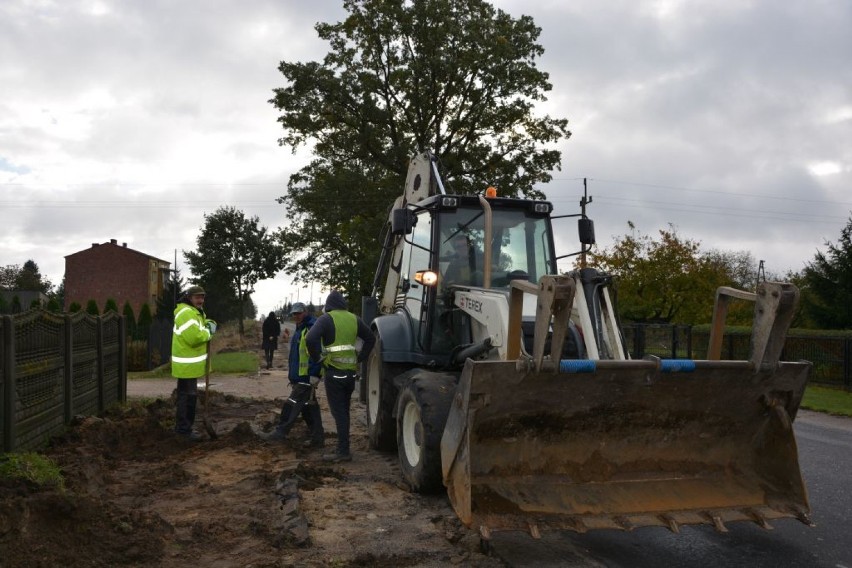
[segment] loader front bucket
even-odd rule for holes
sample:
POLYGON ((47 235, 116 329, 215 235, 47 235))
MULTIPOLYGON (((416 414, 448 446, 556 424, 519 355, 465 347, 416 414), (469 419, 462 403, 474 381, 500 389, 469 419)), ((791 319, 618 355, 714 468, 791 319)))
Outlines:
POLYGON ((680 525, 707 523, 724 532, 726 522, 749 520, 768 528, 768 520, 793 516, 810 525, 808 500, 798 463, 797 448, 792 426, 812 364, 781 362, 773 372, 757 372, 747 361, 561 361, 561 372, 520 370, 516 362, 466 361, 443 435, 441 449, 444 482, 456 513, 465 524, 484 532, 509 529, 529 530, 535 536, 542 530, 567 528, 579 531, 602 528, 629 529, 657 524, 677 532, 680 525))

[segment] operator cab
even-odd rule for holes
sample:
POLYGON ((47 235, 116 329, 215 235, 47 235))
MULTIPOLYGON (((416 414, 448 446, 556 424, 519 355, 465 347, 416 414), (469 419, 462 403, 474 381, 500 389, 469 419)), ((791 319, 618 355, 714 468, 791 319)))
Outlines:
POLYGON ((408 207, 401 232, 407 232, 400 268, 401 277, 397 306, 409 314, 416 345, 420 353, 436 355, 440 360, 472 341, 471 321, 454 304, 455 291, 476 289, 500 291, 508 295, 510 281, 517 278, 537 283, 542 275, 557 273, 550 217, 552 206, 549 202, 506 198, 489 198, 485 206, 478 196, 435 195, 408 207))

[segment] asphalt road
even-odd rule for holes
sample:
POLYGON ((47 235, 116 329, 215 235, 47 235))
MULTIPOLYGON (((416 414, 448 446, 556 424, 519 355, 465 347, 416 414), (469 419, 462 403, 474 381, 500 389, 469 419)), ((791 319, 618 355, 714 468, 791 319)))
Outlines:
POLYGON ((808 492, 815 527, 809 527, 793 519, 772 521, 773 530, 765 530, 752 523, 735 523, 728 526, 729 533, 719 533, 709 526, 685 526, 678 535, 662 528, 646 527, 631 532, 615 531, 595 531, 581 535, 573 532, 545 534, 541 540, 533 541, 526 533, 503 533, 494 536, 493 545, 494 553, 513 567, 535 566, 635 568, 688 567, 731 567, 852 568, 852 419, 837 418, 801 410, 795 424, 801 468, 808 492))

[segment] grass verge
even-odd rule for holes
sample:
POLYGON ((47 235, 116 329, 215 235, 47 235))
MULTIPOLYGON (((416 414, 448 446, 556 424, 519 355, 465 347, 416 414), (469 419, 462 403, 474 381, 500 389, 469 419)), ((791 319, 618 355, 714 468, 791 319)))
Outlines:
POLYGON ((813 385, 808 385, 806 389, 801 405, 802 408, 834 415, 852 417, 852 393, 842 389, 813 385))
POLYGON ((65 489, 64 480, 60 468, 50 459, 40 454, 32 452, 12 453, 0 454, 0 479, 21 479, 35 484, 39 486, 55 487, 61 491, 65 489))
MULTIPOLYGON (((218 374, 250 374, 254 373, 258 370, 259 362, 259 358, 256 352, 239 351, 235 352, 223 352, 217 353, 212 356, 212 372, 218 374)), ((150 371, 134 372, 128 372, 128 378, 133 379, 156 379, 171 378, 171 367, 168 363, 150 371)))

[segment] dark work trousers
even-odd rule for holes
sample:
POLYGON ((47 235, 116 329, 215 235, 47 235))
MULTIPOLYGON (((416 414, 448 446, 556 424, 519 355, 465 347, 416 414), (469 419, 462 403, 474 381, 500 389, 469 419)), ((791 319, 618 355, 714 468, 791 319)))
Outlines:
POLYGON ((267 366, 267 369, 270 369, 272 365, 273 357, 275 349, 276 348, 270 347, 266 347, 265 350, 265 358, 267 366))
POLYGON ((287 435, 301 414, 308 428, 310 439, 315 442, 323 442, 324 434, 319 406, 315 396, 311 397, 312 389, 310 384, 291 382, 291 392, 282 409, 278 424, 276 428, 282 435, 287 435))
POLYGON ((337 455, 350 455, 349 437, 350 423, 350 408, 351 396, 354 390, 357 372, 341 370, 329 367, 326 371, 324 379, 329 408, 336 424, 338 441, 337 446, 337 455))
POLYGON ((175 430, 177 434, 189 435, 192 431, 196 413, 197 391, 197 378, 186 379, 181 377, 177 382, 176 421, 175 430))

